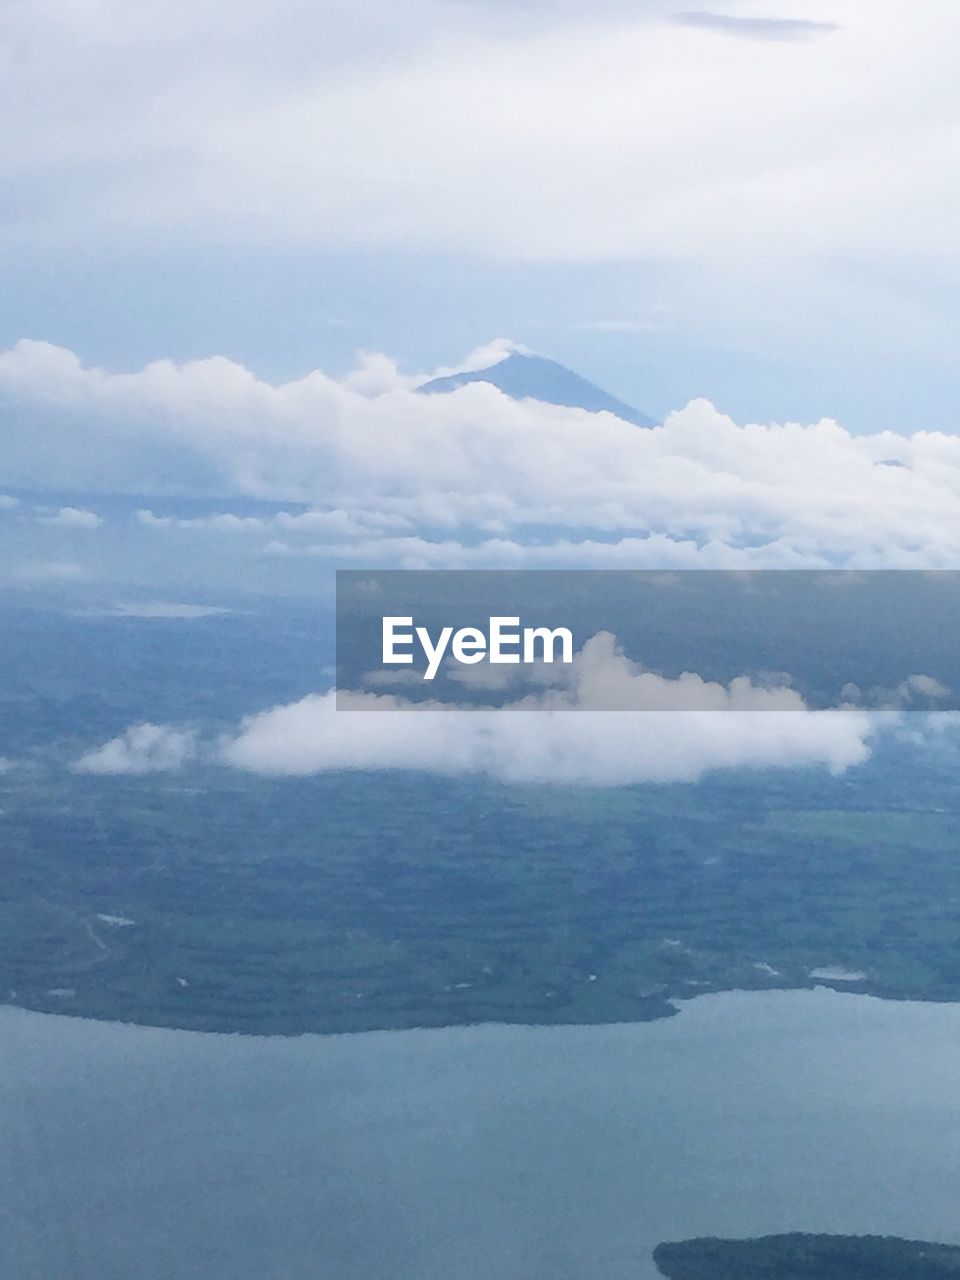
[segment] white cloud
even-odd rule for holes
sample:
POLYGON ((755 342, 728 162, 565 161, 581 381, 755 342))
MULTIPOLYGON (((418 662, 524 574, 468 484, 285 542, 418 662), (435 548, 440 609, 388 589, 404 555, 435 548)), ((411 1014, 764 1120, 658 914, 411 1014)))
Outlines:
POLYGON ((250 716, 216 743, 202 746, 195 730, 160 724, 140 724, 85 755, 72 766, 81 773, 134 774, 176 770, 202 755, 230 767, 271 776, 300 776, 351 769, 401 769, 446 775, 479 774, 510 782, 621 786, 642 782, 693 781, 712 769, 822 767, 838 773, 867 759, 871 736, 879 726, 898 723, 890 713, 878 716, 852 708, 812 712, 788 685, 762 686, 742 677, 723 687, 690 673, 674 680, 654 675, 623 656, 611 635, 601 633, 586 644, 571 666, 542 671, 538 692, 517 696, 500 710, 470 710, 437 702, 412 704, 392 694, 340 692, 318 694, 250 716))
POLYGON ((224 745, 222 759, 233 766, 265 774, 302 775, 342 769, 409 769, 445 774, 482 773, 508 781, 627 785, 642 781, 692 781, 710 769, 826 766, 837 771, 861 762, 867 755, 865 724, 852 712, 642 712, 522 711, 376 710, 384 698, 373 694, 356 694, 358 712, 334 711, 334 694, 315 695, 250 719, 238 738, 224 745))
POLYGON ((225 614, 231 611, 225 607, 161 601, 134 603, 120 603, 102 612, 99 616, 109 616, 118 618, 192 620, 225 614))
POLYGON ((415 385, 416 379, 401 373, 396 361, 381 353, 364 351, 360 353, 358 366, 346 375, 342 382, 344 386, 364 396, 375 396, 393 390, 415 385))
POLYGON ((737 16, 706 11, 686 11, 674 14, 672 20, 679 25, 747 39, 774 40, 804 40, 837 31, 839 27, 836 23, 792 17, 774 17, 737 16))
POLYGON ((78 563, 66 561, 31 561, 18 566, 14 571, 15 580, 28 584, 61 583, 81 581, 88 576, 87 571, 78 563))
MULTIPOLYGON (((841 691, 842 698, 852 705, 895 711, 924 709, 949 697, 951 690, 935 678, 918 672, 908 676, 893 688, 875 686, 865 691, 853 683, 846 684, 841 691)), ((951 715, 955 714, 939 712, 932 715, 951 715)))
POLYGON ((192 730, 180 730, 168 725, 145 723, 128 728, 124 733, 82 756, 73 766, 75 772, 110 775, 136 775, 177 770, 195 755, 197 734, 192 730))
POLYGON ((86 367, 71 351, 27 340, 0 355, 0 402, 11 416, 34 423, 31 431, 11 433, 0 466, 0 478, 20 486, 109 487, 122 492, 151 491, 162 468, 168 488, 313 504, 312 509, 261 518, 227 513, 187 519, 145 511, 138 517, 147 527, 247 531, 278 551, 303 552, 312 533, 318 553, 341 557, 351 549, 375 563, 527 563, 628 564, 636 554, 639 567, 681 567, 694 561, 706 567, 818 566, 832 561, 845 567, 960 568, 960 438, 939 432, 851 434, 834 422, 739 426, 704 400, 695 400, 652 430, 638 430, 609 415, 510 399, 488 384, 474 384, 447 395, 424 396, 407 386, 369 396, 318 372, 279 386, 259 379, 242 366, 219 357, 177 365, 163 360, 127 375, 86 367), (541 550, 521 548, 534 524, 564 533, 536 533, 541 550), (425 527, 450 531, 448 539, 425 538, 425 527), (497 535, 485 538, 457 536, 460 530, 497 535))
POLYGON ((18 499, 10 495, 0 494, 0 511, 7 510, 12 510, 19 505, 18 499))
POLYGON ((934 699, 942 699, 950 695, 950 689, 934 678, 923 674, 916 674, 908 677, 898 688, 906 700, 918 695, 922 697, 934 699))
POLYGON ((214 0, 199 7, 157 0, 122 6, 114 0, 7 6, 1 71, 15 109, 4 116, 5 176, 11 193, 8 238, 80 241, 91 236, 154 239, 159 231, 221 242, 396 243, 543 258, 665 257, 694 262, 731 256, 803 259, 813 253, 954 255, 958 247, 958 178, 945 162, 960 123, 952 53, 960 39, 960 11, 941 0, 846 0, 840 31, 822 30, 837 17, 836 4, 768 0, 760 17, 749 0, 727 0, 721 13, 674 21, 676 6, 663 3, 496 5, 410 0, 402 6, 373 0, 359 22, 355 8, 332 0, 305 6, 294 0, 214 0), (723 40, 717 32, 762 38, 723 40))
POLYGON ((102 517, 89 510, 68 506, 60 508, 54 515, 40 515, 36 518, 41 523, 77 529, 92 529, 99 528, 103 523, 102 517))
POLYGON ((300 776, 350 769, 406 769, 446 775, 480 774, 515 783, 560 783, 618 787, 641 782, 692 781, 715 769, 825 767, 836 773, 865 761, 874 729, 897 719, 850 708, 812 712, 789 686, 762 686, 740 677, 725 687, 690 673, 674 680, 654 675, 623 656, 611 636, 601 633, 588 642, 570 667, 543 672, 540 691, 517 697, 500 710, 470 710, 439 703, 412 704, 390 694, 340 692, 318 693, 246 718, 234 732, 203 748, 196 730, 151 723, 138 724, 74 762, 75 771, 96 774, 139 774, 174 771, 203 755, 230 767, 272 776, 300 776))
POLYGON ((427 375, 419 375, 414 378, 413 385, 418 385, 435 378, 440 378, 458 373, 474 372, 494 367, 515 353, 524 354, 532 354, 530 348, 511 339, 501 337, 479 346, 470 352, 461 362, 454 366, 440 366, 427 375))
POLYGON ((352 542, 293 545, 273 538, 264 548, 265 555, 303 556, 349 564, 386 564, 406 569, 513 569, 528 568, 715 569, 731 570, 776 569, 819 569, 831 566, 827 548, 800 553, 779 539, 756 547, 733 546, 717 538, 701 544, 692 539, 657 534, 606 541, 568 538, 532 543, 516 539, 497 538, 469 544, 455 540, 433 541, 420 536, 368 538, 352 542))
POLYGON ((791 689, 764 689, 740 679, 725 688, 691 675, 673 681, 644 672, 616 651, 611 637, 600 635, 585 646, 563 687, 544 690, 496 711, 468 711, 436 703, 412 705, 392 695, 341 692, 338 711, 336 693, 316 694, 247 718, 237 734, 221 742, 220 760, 235 767, 271 775, 305 775, 339 769, 412 769, 447 775, 478 773, 508 781, 627 785, 638 782, 693 780, 712 769, 823 766, 839 772, 866 759, 873 722, 861 711, 809 711, 791 689))
POLYGON ((211 530, 229 532, 245 532, 262 533, 270 524, 262 517, 241 516, 231 513, 222 513, 201 517, 176 517, 165 515, 158 515, 148 509, 141 509, 136 512, 137 521, 148 528, 169 528, 211 530))
POLYGON ((207 530, 217 532, 261 534, 275 530, 291 533, 323 533, 334 536, 347 537, 370 536, 381 531, 409 528, 412 522, 409 517, 395 513, 360 510, 329 509, 325 510, 313 509, 293 513, 284 511, 268 516, 241 516, 228 512, 199 517, 178 517, 156 513, 149 509, 141 509, 136 512, 136 518, 141 525, 153 529, 207 530))

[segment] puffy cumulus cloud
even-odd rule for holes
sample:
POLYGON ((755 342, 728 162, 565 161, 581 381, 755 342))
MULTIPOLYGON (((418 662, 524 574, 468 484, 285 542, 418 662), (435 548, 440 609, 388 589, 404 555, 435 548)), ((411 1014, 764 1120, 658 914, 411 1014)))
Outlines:
POLYGON ((239 736, 222 747, 222 760, 231 765, 266 775, 304 775, 342 769, 409 769, 445 774, 482 773, 510 782, 576 783, 611 786, 650 781, 692 781, 708 770, 741 767, 767 768, 825 765, 838 772, 863 760, 868 753, 863 722, 853 712, 672 712, 486 711, 422 710, 404 713, 384 695, 356 694, 358 712, 336 711, 334 694, 314 695, 250 719, 239 736))
POLYGON ((149 723, 138 725, 81 757, 72 768, 81 773, 128 774, 173 771, 200 757, 246 771, 281 777, 354 769, 405 769, 447 775, 480 774, 511 782, 620 786, 643 782, 690 781, 716 769, 824 767, 838 773, 866 760, 877 724, 897 724, 888 712, 884 720, 852 707, 812 712, 787 685, 760 685, 741 677, 724 686, 690 673, 671 680, 647 671, 624 656, 612 636, 602 633, 587 643, 569 667, 540 670, 535 691, 515 696, 498 710, 473 710, 438 702, 412 703, 392 693, 349 691, 320 693, 251 716, 215 743, 201 744, 196 730, 149 723))
POLYGON ((68 506, 61 508, 53 514, 40 514, 36 517, 40 523, 74 529, 97 529, 103 524, 102 518, 94 512, 85 509, 68 506))
POLYGON ((156 240, 157 233, 230 241, 427 245, 539 258, 580 259, 664 256, 681 259, 827 254, 956 253, 958 174, 943 160, 959 124, 953 57, 960 34, 960 10, 939 0, 845 0, 840 31, 823 30, 837 15, 833 3, 768 0, 759 19, 750 0, 726 0, 721 13, 671 21, 677 7, 658 0, 508 4, 370 0, 361 13, 343 0, 235 0, 204 3, 47 0, 4 7, 1 71, 12 107, 2 119, 9 237, 84 242, 92 236, 156 240))
POLYGON ((415 379, 401 373, 397 362, 384 354, 364 351, 360 353, 360 358, 357 367, 346 375, 342 382, 345 387, 362 395, 371 396, 379 395, 385 392, 415 385, 415 379))
POLYGON ((837 773, 866 759, 873 725, 867 713, 851 710, 809 711, 794 690, 761 688, 742 678, 725 687, 689 674, 673 681, 643 671, 618 652, 611 636, 600 635, 586 645, 561 686, 522 697, 498 710, 467 710, 434 702, 413 705, 394 695, 365 692, 339 693, 316 694, 247 718, 236 735, 222 740, 219 759, 232 766, 268 775, 305 775, 341 769, 412 769, 447 775, 477 773, 512 782, 576 783, 599 786, 627 785, 644 781, 686 781, 713 769, 825 766, 837 773))
POLYGON ((368 396, 317 371, 299 380, 274 386, 230 360, 159 361, 135 373, 117 374, 85 366, 72 352, 40 342, 24 341, 0 355, 0 406, 30 430, 11 432, 0 468, 0 479, 16 486, 112 488, 124 492, 214 492, 309 504, 313 509, 265 518, 224 514, 185 520, 150 511, 139 516, 144 525, 248 531, 282 554, 316 544, 320 553, 338 556, 351 549, 376 563, 473 564, 546 563, 729 567, 960 567, 960 439, 939 432, 851 434, 835 422, 740 426, 701 399, 670 415, 661 427, 641 431, 608 414, 511 399, 486 382, 427 397, 408 385, 368 396), (450 532, 448 541, 422 535, 429 527, 450 532), (533 529, 541 549, 529 549, 533 529))
POLYGON ((72 767, 79 773, 114 775, 135 775, 174 771, 180 768, 196 754, 197 736, 195 731, 178 729, 168 725, 145 723, 130 727, 122 734, 99 747, 84 754, 72 767))

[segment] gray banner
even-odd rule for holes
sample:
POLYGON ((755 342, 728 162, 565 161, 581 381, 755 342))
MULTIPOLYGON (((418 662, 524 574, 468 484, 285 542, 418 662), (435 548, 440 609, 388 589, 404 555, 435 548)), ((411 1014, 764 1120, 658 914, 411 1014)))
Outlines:
POLYGON ((610 571, 343 571, 337 573, 337 709, 390 710, 429 706, 524 710, 778 711, 848 707, 896 710, 953 710, 960 707, 960 574, 953 572, 878 571, 648 572, 610 571))

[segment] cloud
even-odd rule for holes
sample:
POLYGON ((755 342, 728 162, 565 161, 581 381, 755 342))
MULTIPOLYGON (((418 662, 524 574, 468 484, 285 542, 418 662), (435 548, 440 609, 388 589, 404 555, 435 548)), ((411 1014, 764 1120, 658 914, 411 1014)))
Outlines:
POLYGON ((144 723, 131 727, 119 736, 82 756, 73 766, 75 772, 108 775, 135 775, 175 771, 196 755, 196 733, 192 730, 180 730, 168 725, 144 723))
POLYGON ((545 671, 538 691, 515 697, 500 710, 469 710, 439 702, 412 704, 395 695, 366 692, 320 693, 246 717, 234 731, 204 745, 196 730, 154 723, 139 724, 80 758, 72 767, 79 773, 131 775, 174 771, 200 758, 241 770, 278 777, 354 769, 414 770, 448 776, 479 774, 508 782, 621 786, 644 782, 693 781, 710 770, 738 768, 827 768, 837 774, 866 760, 876 727, 897 721, 852 708, 812 712, 787 685, 761 686, 741 677, 724 686, 690 674, 672 680, 650 673, 623 655, 613 637, 603 632, 586 643, 571 666, 545 671))
MULTIPOLYGON (((911 674, 893 688, 877 686, 864 691, 854 683, 846 684, 840 692, 844 700, 852 705, 895 711, 906 710, 928 709, 950 696, 951 690, 935 678, 925 674, 911 674)), ((953 714, 941 712, 932 714, 948 715, 953 714)))
POLYGON ((54 515, 39 515, 37 518, 40 523, 78 529, 92 529, 99 528, 103 523, 102 517, 89 510, 68 506, 60 508, 54 515))
POLYGON ((923 674, 916 674, 908 677, 898 688, 906 700, 916 696, 934 699, 941 699, 950 695, 950 689, 934 678, 923 674))
POLYGON ((0 511, 5 511, 12 510, 19 505, 18 499, 10 495, 0 494, 0 511))
POLYGON ((872 721, 861 711, 809 711, 791 689, 765 689, 741 679, 724 688, 691 675, 673 681, 644 672, 618 652, 611 636, 600 635, 585 646, 563 687, 543 690, 495 711, 468 711, 438 703, 412 705, 395 696, 363 692, 315 694, 245 719, 239 731, 219 744, 222 763, 267 775, 298 776, 343 769, 411 769, 446 775, 481 774, 507 781, 617 786, 649 781, 691 781, 712 769, 821 766, 839 772, 868 758, 872 721))
POLYGON ((544 672, 538 691, 519 696, 499 710, 471 710, 437 702, 412 704, 393 694, 351 691, 320 693, 246 717, 234 731, 203 745, 196 730, 143 723, 82 756, 73 766, 78 773, 141 774, 176 770, 199 758, 249 772, 279 777, 355 769, 413 770, 447 776, 478 774, 508 782, 620 786, 643 782, 694 781, 710 770, 738 768, 827 768, 837 774, 866 760, 875 728, 895 721, 852 708, 812 712, 788 685, 759 685, 741 677, 724 686, 689 673, 675 680, 654 675, 625 657, 610 634, 601 633, 585 644, 571 666, 544 672))
POLYGON ((364 351, 359 354, 359 362, 356 368, 349 372, 343 380, 344 386, 365 396, 376 396, 389 391, 414 385, 416 379, 402 374, 396 361, 381 353, 364 351))
POLYGON ((607 540, 566 538, 532 543, 518 538, 500 538, 468 543, 452 539, 437 541, 418 536, 370 538, 352 542, 292 545, 276 538, 265 545, 263 554, 287 557, 310 557, 342 564, 388 565, 406 569, 484 569, 577 568, 750 570, 755 569, 821 569, 830 567, 831 559, 827 548, 802 553, 781 540, 754 546, 735 546, 716 538, 700 544, 694 539, 658 534, 607 540))
MULTIPOLYGON (((510 705, 514 711, 536 710, 641 711, 778 712, 807 710, 802 698, 785 676, 757 684, 746 678, 736 678, 728 685, 707 681, 691 671, 676 678, 663 677, 629 658, 609 631, 600 631, 587 640, 570 663, 547 663, 541 660, 525 665, 494 665, 486 661, 463 667, 448 656, 443 665, 446 678, 463 687, 496 692, 520 685, 537 690, 533 695, 528 692, 510 705)), ((413 684, 423 688, 423 672, 396 668, 371 672, 361 680, 366 688, 413 684)), ((928 677, 914 676, 904 683, 905 688, 948 691, 928 677)))
POLYGON ((819 16, 799 18, 791 0, 769 0, 759 18, 743 0, 729 0, 722 14, 693 13, 679 26, 665 3, 498 5, 494 20, 487 4, 370 1, 362 24, 345 4, 214 0, 171 19, 164 0, 145 0, 127 9, 51 0, 7 7, 0 74, 17 109, 3 121, 8 242, 49 245, 181 243, 426 249, 539 260, 667 259, 673 262, 802 261, 849 251, 857 257, 923 254, 949 258, 958 250, 958 175, 942 158, 959 123, 952 51, 960 38, 958 7, 933 0, 847 0, 842 31, 801 51, 797 38, 830 25, 819 16), (691 24, 755 38, 720 41, 692 39, 691 24))
POLYGON ((414 380, 414 386, 430 380, 444 377, 459 373, 475 372, 496 366, 513 354, 533 354, 530 348, 511 339, 500 337, 474 348, 461 362, 454 366, 441 366, 424 376, 417 376, 414 380))
POLYGON ((263 518, 250 516, 239 516, 232 513, 220 513, 203 517, 176 517, 156 514, 148 509, 138 509, 135 516, 139 523, 149 528, 161 529, 168 528, 211 530, 229 532, 250 532, 261 533, 269 526, 269 522, 263 518))
POLYGON ((123 618, 177 620, 192 620, 221 615, 231 612, 227 607, 158 601, 135 603, 120 603, 107 610, 101 611, 98 616, 123 618))
POLYGON ((377 712, 378 705, 389 704, 383 695, 356 694, 358 711, 335 711, 335 695, 326 693, 268 711, 247 721, 240 735, 223 745, 221 759, 228 764, 262 774, 300 776, 342 769, 410 769, 448 775, 480 773, 511 782, 574 783, 605 786, 628 785, 645 781, 691 781, 714 769, 827 766, 837 772, 865 760, 867 729, 853 712, 686 712, 474 711, 430 710, 377 712))
POLYGON ((365 351, 360 352, 358 366, 343 378, 344 386, 365 396, 377 396, 389 391, 414 388, 428 381, 460 372, 471 372, 493 367, 513 353, 531 353, 529 348, 508 338, 498 338, 472 349, 457 366, 439 366, 428 373, 403 374, 395 360, 381 353, 365 351))
POLYGON ((805 40, 817 35, 839 30, 838 23, 791 17, 748 17, 704 11, 690 11, 673 14, 672 19, 678 25, 714 31, 724 34, 749 39, 772 40, 805 40))
POLYGON ((136 513, 136 521, 148 528, 263 534, 271 531, 316 533, 348 537, 369 536, 387 529, 392 530, 411 527, 410 517, 393 513, 362 510, 350 511, 341 509, 309 510, 294 513, 283 511, 267 516, 240 516, 226 511, 202 517, 180 517, 157 514, 149 509, 139 509, 136 513))
POLYGON ((18 566, 14 571, 15 580, 30 584, 63 583, 81 581, 88 577, 87 571, 78 563, 66 561, 31 561, 18 566))
POLYGON ((223 357, 189 362, 158 361, 135 373, 117 374, 84 365, 74 353, 42 342, 24 341, 0 355, 0 405, 11 421, 31 424, 31 430, 12 432, 0 463, 0 480, 24 487, 58 486, 155 493, 161 469, 168 491, 245 496, 310 506, 257 517, 228 513, 186 518, 145 510, 137 517, 146 528, 250 534, 255 549, 414 565, 628 564, 635 555, 638 567, 755 567, 960 568, 960 438, 937 432, 852 434, 835 422, 739 425, 702 399, 668 415, 660 428, 640 431, 612 416, 511 399, 482 382, 448 394, 424 396, 408 385, 369 396, 317 370, 294 382, 273 384, 223 357))

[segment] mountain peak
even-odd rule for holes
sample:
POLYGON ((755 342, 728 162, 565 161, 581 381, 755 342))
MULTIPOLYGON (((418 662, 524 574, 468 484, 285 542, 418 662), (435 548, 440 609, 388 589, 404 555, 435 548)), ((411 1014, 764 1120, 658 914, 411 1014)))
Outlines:
POLYGON ((532 399, 559 406, 579 408, 594 412, 606 411, 637 426, 648 427, 656 425, 652 418, 617 399, 556 361, 539 355, 513 350, 503 359, 484 369, 458 373, 428 381, 418 389, 425 394, 447 393, 469 383, 484 382, 491 384, 513 399, 532 399))

